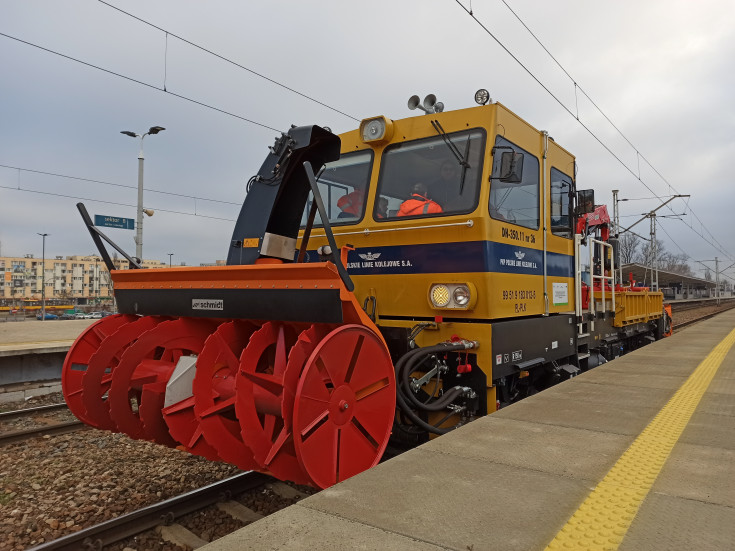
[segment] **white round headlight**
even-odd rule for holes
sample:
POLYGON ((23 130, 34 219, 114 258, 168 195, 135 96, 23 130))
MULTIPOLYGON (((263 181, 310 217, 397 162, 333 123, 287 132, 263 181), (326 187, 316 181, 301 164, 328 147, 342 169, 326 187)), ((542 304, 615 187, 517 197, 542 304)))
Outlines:
POLYGON ((374 119, 366 124, 363 129, 363 140, 368 141, 372 141, 381 139, 384 135, 385 131, 385 122, 381 119, 374 119))
POLYGON ((454 289, 453 296, 454 302, 459 306, 465 306, 469 303, 470 299, 470 291, 468 287, 463 286, 459 286, 454 289))

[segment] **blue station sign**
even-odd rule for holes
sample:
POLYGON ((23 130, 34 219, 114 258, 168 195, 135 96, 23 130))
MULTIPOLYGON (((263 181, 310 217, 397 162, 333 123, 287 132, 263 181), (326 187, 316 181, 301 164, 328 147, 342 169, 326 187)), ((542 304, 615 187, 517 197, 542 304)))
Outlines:
POLYGON ((95 220, 94 222, 95 226, 118 228, 131 230, 135 229, 135 223, 134 219, 125 218, 101 215, 95 215, 95 220))

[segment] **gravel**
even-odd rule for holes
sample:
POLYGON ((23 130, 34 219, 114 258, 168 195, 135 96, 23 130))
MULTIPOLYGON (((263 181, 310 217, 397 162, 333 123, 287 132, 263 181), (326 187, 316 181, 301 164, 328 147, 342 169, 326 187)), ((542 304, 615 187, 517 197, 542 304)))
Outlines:
MULTIPOLYGON (((5 419, 0 419, 0 433, 5 433, 34 428, 66 422, 75 421, 76 417, 67 409, 58 409, 56 410, 48 411, 5 419)), ((3 411, 10 411, 27 409, 46 405, 59 404, 64 402, 63 397, 61 393, 55 393, 36 397, 22 402, 7 404, 13 407, 4 407, 3 411)))
POLYGON ((52 393, 33 396, 23 401, 3 403, 0 407, 0 411, 2 412, 19 410, 48 405, 64 403, 63 393, 59 392, 54 392, 52 393))
POLYGON ((0 550, 22 550, 123 514, 234 475, 240 471, 236 467, 224 463, 212 462, 185 452, 144 441, 133 440, 122 434, 90 429, 65 435, 34 439, 0 448, 0 550))
POLYGON ((719 306, 707 306, 679 311, 680 312, 674 311, 672 314, 674 330, 678 324, 684 323, 698 318, 704 316, 728 310, 733 307, 730 305, 721 305, 719 306))
MULTIPOLYGON (((229 464, 209 461, 189 453, 145 441, 133 440, 125 435, 90 428, 63 435, 31 439, 0 448, 0 551, 26 549, 237 474, 240 470, 229 464)), ((183 517, 176 521, 207 541, 211 541, 241 527, 245 524, 214 507, 183 517)), ((232 498, 264 516, 294 503, 299 498, 285 498, 268 488, 260 488, 232 498)), ((110 551, 181 551, 180 547, 164 542, 155 531, 150 531, 105 548, 110 551)), ((73 418, 70 413, 63 411, 33 415, 33 420, 23 419, 1 423, 0 431, 6 432, 73 418)), ((7 405, 4 409, 11 410, 63 402, 61 392, 7 405)), ((315 490, 299 486, 293 486, 303 493, 310 494, 315 490)))

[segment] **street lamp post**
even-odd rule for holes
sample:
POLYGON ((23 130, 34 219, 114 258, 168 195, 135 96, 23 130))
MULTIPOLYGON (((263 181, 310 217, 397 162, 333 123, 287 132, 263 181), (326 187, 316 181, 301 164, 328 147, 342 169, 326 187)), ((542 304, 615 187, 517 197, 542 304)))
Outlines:
POLYGON ((138 158, 138 190, 137 209, 136 232, 135 242, 136 244, 136 257, 142 262, 142 249, 143 239, 142 235, 143 217, 143 186, 144 166, 143 143, 145 136, 149 135, 154 135, 164 130, 162 126, 153 126, 145 133, 141 135, 130 131, 121 131, 121 133, 134 138, 140 137, 140 150, 138 158))
POLYGON ((42 295, 42 299, 41 320, 44 321, 46 320, 45 315, 45 238, 50 234, 44 233, 38 233, 38 235, 42 236, 42 295))
POLYGON ((95 302, 98 306, 100 302, 99 291, 99 278, 98 263, 98 259, 95 255, 94 262, 94 270, 93 275, 94 279, 93 284, 93 296, 96 298, 95 302))
POLYGON ((173 253, 167 253, 169 257, 169 267, 172 267, 172 256, 175 254, 173 253))

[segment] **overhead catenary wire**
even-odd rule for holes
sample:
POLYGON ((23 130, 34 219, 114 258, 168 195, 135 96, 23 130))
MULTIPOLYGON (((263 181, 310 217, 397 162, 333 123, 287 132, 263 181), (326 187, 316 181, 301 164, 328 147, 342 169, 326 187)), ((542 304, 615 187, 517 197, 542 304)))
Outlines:
MULTIPOLYGON (((675 246, 679 249, 686 258, 688 260, 699 264, 705 268, 709 270, 709 267, 701 261, 693 258, 689 255, 683 249, 671 236, 666 230, 663 225, 659 221, 658 226, 675 246)), ((723 273, 724 270, 719 273, 725 277, 730 280, 735 281, 735 279, 732 278, 723 273)))
POLYGON ((112 75, 141 85, 204 107, 233 117, 260 127, 280 133, 283 131, 268 125, 231 112, 183 95, 172 92, 166 89, 99 66, 42 46, 4 33, 0 32, 1 36, 55 55, 104 72, 112 75))
MULTIPOLYGON (((575 99, 577 88, 586 97, 595 108, 635 152, 638 163, 638 172, 637 179, 643 183, 640 173, 640 159, 642 159, 668 187, 670 191, 680 194, 679 192, 661 173, 639 150, 597 104, 576 81, 541 41, 531 30, 514 10, 510 6, 505 0, 501 1, 536 41, 555 63, 573 83, 575 88, 575 99)), ((721 253, 731 256, 717 239, 702 222, 694 211, 689 205, 688 199, 685 206, 699 222, 702 227, 712 239, 720 248, 721 253)), ((691 224, 685 224, 696 233, 704 239, 704 236, 698 233, 691 224)), ((673 212, 672 207, 666 207, 673 212)), ((705 239, 710 245, 714 245, 705 239)), ((577 111, 577 119, 579 119, 577 111)))
MULTIPOLYGON (((165 78, 163 88, 81 60, 21 39, 0 32, 2 36, 102 71, 153 89, 164 92, 179 98, 234 117, 258 126, 279 132, 279 130, 273 127, 180 94, 173 93, 166 89, 165 78)), ((103 4, 156 29, 166 34, 166 42, 168 34, 190 45, 250 72, 290 91, 353 119, 358 120, 354 117, 252 70, 225 57, 125 11, 109 3, 99 0, 103 4)), ((485 31, 489 35, 565 110, 573 117, 572 111, 541 82, 535 75, 492 34, 486 26, 479 21, 472 11, 467 9, 459 0, 455 0, 485 31)), ((661 198, 619 157, 584 123, 576 117, 583 128, 614 158, 660 200, 661 198)), ((725 255, 731 259, 731 256, 704 225, 694 211, 690 210, 705 232, 712 237, 714 243, 705 238, 703 234, 697 231, 692 224, 685 224, 707 242, 725 255)), ((669 183, 633 145, 601 110, 587 94, 580 87, 581 91, 635 150, 638 155, 671 187, 669 183)), ((571 79, 569 74, 556 59, 551 56, 567 75, 571 79)), ((543 44, 543 48, 551 55, 543 44)), ((531 33, 540 44, 542 43, 531 33)), ((531 32, 523 22, 522 24, 531 32)), ((521 19, 513 12, 519 20, 521 19)))
MULTIPOLYGON (((53 196, 91 202, 136 208, 136 205, 110 201, 57 193, 10 186, 0 185, 0 188, 9 190, 53 196)), ((194 216, 211 219, 233 222, 236 220, 234 219, 188 212, 178 211, 156 207, 152 205, 151 208, 156 211, 190 216, 194 216)))
POLYGON ((275 85, 300 96, 306 99, 355 121, 362 120, 314 98, 298 90, 288 86, 252 69, 196 43, 148 21, 140 17, 130 13, 110 3, 103 0, 98 0, 98 2, 166 34, 166 37, 171 36, 189 45, 248 72, 275 85))
MULTIPOLYGON (((0 164, 0 167, 10 169, 26 172, 68 179, 91 183, 101 184, 111 186, 132 189, 137 189, 137 186, 117 183, 83 177, 69 175, 38 170, 14 166, 10 165, 0 164)), ((201 201, 241 206, 241 202, 228 201, 203 197, 166 191, 146 187, 145 191, 201 201)))
MULTIPOLYGON (((657 198, 663 203, 660 196, 630 167, 568 107, 516 56, 479 20, 472 10, 467 8, 460 0, 454 1, 534 80, 571 116, 575 118, 578 122, 615 160, 657 198)), ((701 226, 712 239, 712 242, 690 224, 684 224, 711 246, 732 260, 733 255, 724 249, 724 247, 704 225, 701 220, 687 204, 687 206, 701 226)), ((636 152, 668 186, 670 190, 676 191, 663 176, 638 150, 622 133, 607 116, 580 87, 581 91, 636 152)), ((513 10, 505 2, 501 0, 568 77, 573 81, 576 90, 579 86, 571 76, 513 10)), ((671 206, 667 206, 672 212, 671 206)))

